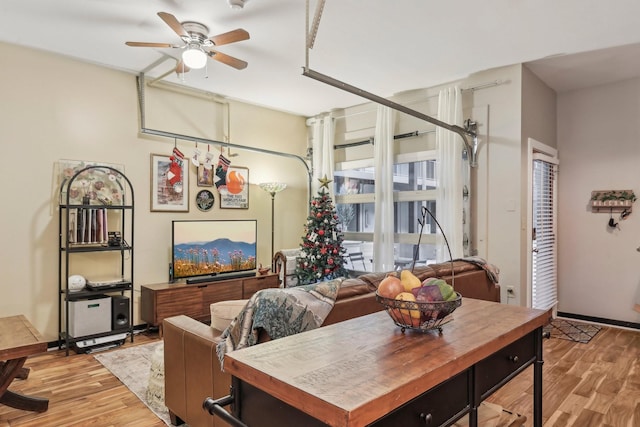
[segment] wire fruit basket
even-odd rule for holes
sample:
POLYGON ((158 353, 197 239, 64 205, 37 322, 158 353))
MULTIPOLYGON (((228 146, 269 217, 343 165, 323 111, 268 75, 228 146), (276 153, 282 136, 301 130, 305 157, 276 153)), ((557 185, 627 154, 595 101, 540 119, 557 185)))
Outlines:
POLYGON ((376 291, 376 300, 383 305, 385 309, 396 325, 400 327, 402 332, 408 329, 425 332, 437 329, 442 334, 442 326, 451 320, 448 316, 462 304, 462 295, 456 291, 457 296, 454 300, 431 302, 407 301, 380 296, 376 291))

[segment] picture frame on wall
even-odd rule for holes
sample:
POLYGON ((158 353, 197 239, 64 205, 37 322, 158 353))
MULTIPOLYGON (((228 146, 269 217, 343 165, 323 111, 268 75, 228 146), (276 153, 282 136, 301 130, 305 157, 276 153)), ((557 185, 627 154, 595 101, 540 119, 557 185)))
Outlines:
POLYGON ((187 160, 176 161, 172 161, 170 156, 161 154, 151 154, 150 178, 151 186, 151 203, 150 210, 153 212, 189 212, 189 178, 187 160))
POLYGON ((224 179, 217 180, 216 185, 218 189, 221 209, 249 209, 249 170, 247 167, 233 166, 229 166, 224 179))
POLYGON ((197 186, 202 187, 209 187, 213 186, 213 177, 216 171, 212 168, 208 169, 203 166, 205 165, 199 165, 197 168, 197 186))
POLYGON ((118 164, 81 160, 61 159, 54 163, 54 176, 52 190, 52 202, 60 204, 66 203, 68 194, 69 204, 81 204, 84 196, 90 196, 97 204, 99 199, 104 204, 121 204, 125 202, 125 184, 122 177, 124 173, 124 165, 118 164), (69 181, 76 173, 90 166, 105 166, 105 168, 88 169, 83 176, 78 176, 70 189, 69 181), (108 168, 112 168, 121 173, 122 175, 115 174, 108 168))

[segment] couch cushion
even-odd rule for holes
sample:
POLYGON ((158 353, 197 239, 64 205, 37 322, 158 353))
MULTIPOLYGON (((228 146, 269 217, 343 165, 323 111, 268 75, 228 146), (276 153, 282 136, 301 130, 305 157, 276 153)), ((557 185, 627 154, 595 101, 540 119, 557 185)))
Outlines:
POLYGON ((244 307, 248 301, 248 299, 244 299, 240 300, 231 300, 218 302, 210 304, 211 318, 211 327, 222 332, 228 327, 231 322, 240 312, 244 307))
POLYGON ((345 279, 342 283, 336 299, 337 300, 348 298, 359 295, 371 293, 376 291, 377 287, 369 282, 368 281, 360 280, 360 278, 348 278, 350 279, 345 279))

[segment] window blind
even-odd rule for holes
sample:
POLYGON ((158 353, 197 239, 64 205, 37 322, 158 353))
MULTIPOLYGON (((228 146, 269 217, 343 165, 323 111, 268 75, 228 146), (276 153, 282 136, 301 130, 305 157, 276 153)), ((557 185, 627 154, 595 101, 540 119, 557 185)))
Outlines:
POLYGON ((536 158, 533 162, 533 228, 532 277, 532 307, 538 309, 549 309, 557 303, 557 255, 556 224, 556 165, 536 158))

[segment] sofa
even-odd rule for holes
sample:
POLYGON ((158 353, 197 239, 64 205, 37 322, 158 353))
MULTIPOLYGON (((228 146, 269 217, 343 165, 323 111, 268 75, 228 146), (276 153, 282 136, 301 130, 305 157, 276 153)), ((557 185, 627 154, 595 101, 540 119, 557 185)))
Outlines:
MULTIPOLYGON (((210 326, 183 315, 163 319, 165 371, 165 404, 169 411, 172 423, 178 425, 186 422, 191 427, 228 426, 223 420, 210 414, 202 408, 202 403, 207 397, 220 398, 230 394, 231 376, 220 369, 220 363, 217 356, 216 347, 221 338, 222 331, 242 308, 246 300, 212 304, 212 320, 210 326)), ((421 280, 431 277, 440 277, 451 283, 452 271, 454 279, 454 288, 465 297, 500 302, 500 290, 495 275, 478 263, 456 260, 457 261, 415 267, 413 273, 421 280)), ((342 283, 333 308, 324 321, 323 326, 332 324, 348 319, 373 313, 383 309, 382 305, 375 300, 375 290, 387 273, 369 273, 353 278, 347 278, 342 283)), ((268 340, 269 336, 261 336, 260 341, 268 340)))

